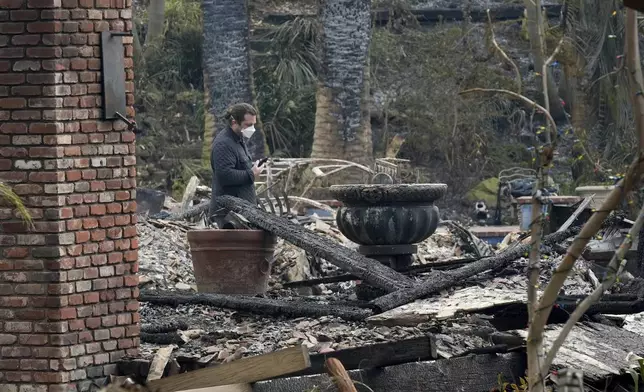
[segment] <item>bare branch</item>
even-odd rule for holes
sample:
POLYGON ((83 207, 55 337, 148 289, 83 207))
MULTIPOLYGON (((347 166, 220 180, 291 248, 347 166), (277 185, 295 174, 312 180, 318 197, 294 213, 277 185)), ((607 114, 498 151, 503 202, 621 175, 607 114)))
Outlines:
POLYGON ((637 157, 629 167, 624 177, 610 193, 600 208, 591 217, 584 226, 569 248, 564 258, 555 271, 543 294, 540 302, 537 308, 533 323, 530 324, 528 337, 541 344, 543 337, 543 331, 559 292, 566 278, 572 269, 575 262, 589 241, 598 231, 607 215, 616 208, 624 197, 638 181, 644 161, 644 152, 642 148, 644 141, 644 99, 641 88, 643 79, 639 58, 637 23, 637 12, 631 9, 627 9, 627 20, 625 32, 626 36, 626 48, 627 62, 629 66, 629 73, 633 79, 630 85, 632 91, 634 116, 637 120, 636 129, 640 144, 640 148, 637 157))
POLYGON ((577 322, 584 314, 589 309, 591 305, 599 301, 604 292, 610 288, 616 281, 623 271, 626 265, 625 254, 632 246, 633 240, 638 234, 644 222, 644 205, 639 213, 638 217, 623 242, 613 256, 608 266, 609 274, 597 288, 579 304, 573 312, 557 337, 549 351, 546 359, 541 366, 541 374, 548 374, 549 368, 568 335, 577 322))
MULTIPOLYGON (((542 68, 542 75, 541 75, 545 109, 549 114, 550 110, 550 105, 548 85, 548 69, 549 65, 553 62, 555 58, 561 50, 566 37, 562 37, 555 49, 549 58, 543 63, 542 68)), ((550 134, 547 134, 547 143, 550 144, 551 142, 550 138, 550 134)), ((540 35, 542 30, 539 29, 540 35)), ((556 136, 556 132, 555 132, 553 136, 556 136)))
POLYGON ((529 107, 538 110, 546 116, 548 122, 552 128, 552 132, 556 133, 557 129, 556 124, 554 120, 550 114, 545 108, 538 104, 534 101, 522 95, 512 91, 503 89, 493 89, 475 88, 470 89, 459 92, 459 95, 465 95, 475 93, 482 93, 503 94, 508 95, 523 102, 529 107))
POLYGON ((494 32, 493 25, 489 9, 486 10, 491 36, 491 41, 493 45, 496 50, 507 63, 513 68, 515 75, 515 81, 517 85, 517 93, 521 94, 522 90, 522 78, 518 67, 514 61, 512 61, 502 48, 498 44, 496 40, 494 32))

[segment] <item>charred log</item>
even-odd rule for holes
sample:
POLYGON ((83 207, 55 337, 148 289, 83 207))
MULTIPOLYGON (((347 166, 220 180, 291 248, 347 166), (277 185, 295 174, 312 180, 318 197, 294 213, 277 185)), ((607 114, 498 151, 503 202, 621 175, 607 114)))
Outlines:
POLYGON ((141 333, 155 334, 162 333, 176 332, 178 330, 186 330, 189 328, 187 323, 183 321, 172 321, 172 322, 153 324, 143 324, 141 327, 141 333))
POLYGON ((343 319, 355 321, 363 320, 372 314, 371 310, 341 306, 318 304, 299 301, 285 301, 263 298, 202 293, 191 295, 183 295, 167 292, 162 292, 157 294, 147 293, 141 293, 138 301, 161 305, 177 306, 183 304, 198 304, 224 308, 271 316, 300 317, 319 317, 327 315, 335 316, 343 319))
MULTIPOLYGON (((501 269, 509 265, 510 263, 528 253, 530 248, 530 244, 525 244, 516 247, 492 257, 485 258, 469 264, 467 266, 448 272, 436 271, 430 272, 421 284, 385 295, 373 301, 373 303, 379 310, 386 311, 448 288, 453 287, 464 280, 487 270, 501 269)), ((543 243, 547 245, 560 242, 578 233, 582 228, 578 226, 564 231, 551 234, 545 237, 543 243)))
POLYGON ((258 227, 270 232, 299 247, 314 256, 318 256, 346 271, 375 286, 390 292, 412 286, 413 282, 410 278, 383 265, 377 261, 365 257, 331 240, 321 236, 282 217, 275 216, 260 210, 244 200, 229 196, 224 196, 216 199, 221 207, 239 214, 258 227))
MULTIPOLYGON (((457 268, 479 259, 476 258, 462 258, 464 259, 451 260, 440 262, 432 262, 428 264, 414 265, 400 272, 407 275, 415 275, 429 272, 432 270, 448 270, 457 268)), ((354 275, 348 274, 341 274, 343 275, 330 276, 299 281, 288 282, 283 285, 284 288, 290 288, 312 286, 320 284, 324 284, 344 282, 354 280, 359 280, 360 278, 354 275)))
POLYGON ((182 345, 185 343, 181 337, 176 333, 151 333, 141 332, 140 335, 141 342, 146 343, 162 345, 167 345, 171 344, 182 345))

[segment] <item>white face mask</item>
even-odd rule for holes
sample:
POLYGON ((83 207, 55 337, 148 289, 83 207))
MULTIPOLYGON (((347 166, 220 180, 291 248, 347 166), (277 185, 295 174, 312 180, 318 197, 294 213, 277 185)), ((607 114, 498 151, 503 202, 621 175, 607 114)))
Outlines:
POLYGON ((256 131, 254 125, 252 125, 248 127, 243 129, 241 132, 244 137, 248 139, 250 139, 255 132, 256 131))

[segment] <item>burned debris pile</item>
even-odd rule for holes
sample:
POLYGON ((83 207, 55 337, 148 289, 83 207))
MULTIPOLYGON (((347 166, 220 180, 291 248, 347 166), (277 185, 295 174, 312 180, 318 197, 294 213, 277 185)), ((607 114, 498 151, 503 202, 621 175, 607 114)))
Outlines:
MULTIPOLYGON (((270 289, 263 296, 231 295, 198 292, 186 232, 204 227, 202 220, 142 216, 139 221, 140 249, 141 352, 138 358, 125 358, 119 366, 121 375, 159 387, 161 392, 180 391, 224 384, 213 375, 248 360, 272 362, 274 356, 298 346, 300 351, 288 352, 285 368, 252 373, 224 379, 226 384, 245 385, 247 391, 311 390, 318 387, 342 390, 326 373, 338 365, 326 363, 329 358, 336 358, 352 380, 361 380, 373 390, 390 390, 391 385, 412 385, 408 390, 439 391, 441 383, 426 374, 440 369, 447 377, 452 391, 472 384, 489 391, 497 386, 499 372, 511 382, 519 382, 525 371, 524 349, 528 316, 526 308, 528 236, 513 231, 496 249, 473 235, 468 229, 453 222, 441 222, 434 235, 419 243, 411 267, 395 270, 358 253, 359 247, 347 239, 337 227, 333 216, 320 212, 278 216, 233 198, 223 198, 222 205, 239 216, 247 227, 265 230, 280 236, 271 268, 270 289), (178 376, 185 372, 201 372, 209 381, 193 382, 200 377, 178 376), (455 370, 470 365, 473 376, 469 378, 455 370), (360 287, 371 287, 371 297, 361 294, 360 287), (373 374, 367 369, 379 367, 387 373, 373 374), (409 375, 409 371, 420 372, 424 377, 409 375)), ((553 364, 553 369, 569 367, 581 370, 587 383, 613 382, 630 369, 638 366, 633 356, 644 355, 641 322, 644 306, 639 279, 627 272, 620 277, 620 283, 587 311, 584 320, 576 326, 553 364)), ((632 222, 615 214, 605 221, 601 236, 592 241, 566 281, 550 317, 546 339, 552 341, 580 300, 595 289, 603 278, 602 262, 595 254, 618 242, 632 222)), ((544 237, 541 284, 547 283, 579 227, 578 222, 544 237)))

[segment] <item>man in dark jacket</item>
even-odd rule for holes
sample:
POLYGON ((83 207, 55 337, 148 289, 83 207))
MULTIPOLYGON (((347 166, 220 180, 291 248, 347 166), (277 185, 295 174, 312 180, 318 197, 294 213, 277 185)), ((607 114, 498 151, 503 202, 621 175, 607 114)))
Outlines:
POLYGON ((212 190, 212 196, 209 215, 212 221, 222 228, 225 222, 225 216, 227 212, 219 209, 216 204, 217 196, 227 195, 234 196, 245 200, 253 204, 257 204, 254 182, 262 171, 257 162, 253 162, 250 154, 246 146, 246 141, 252 136, 255 131, 254 125, 256 121, 257 111, 251 105, 244 103, 232 105, 228 110, 224 118, 228 122, 229 126, 217 134, 213 142, 211 154, 211 167, 213 171, 212 190))

